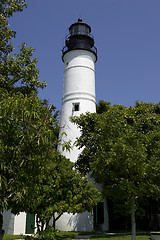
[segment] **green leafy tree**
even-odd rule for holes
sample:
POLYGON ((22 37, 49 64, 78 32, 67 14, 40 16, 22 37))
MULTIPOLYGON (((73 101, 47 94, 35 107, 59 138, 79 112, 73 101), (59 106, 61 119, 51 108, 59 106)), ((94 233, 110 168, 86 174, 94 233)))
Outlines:
POLYGON ((15 31, 14 31, 9 28, 8 19, 13 16, 13 13, 22 11, 25 6, 26 8, 27 4, 26 5, 25 0, 24 1, 20 0, 14 1, 16 0, 1 0, 0 3, 0 57, 1 61, 8 57, 8 54, 13 51, 13 46, 11 40, 15 35, 16 34, 15 31))
POLYGON ((71 212, 82 212, 86 210, 90 210, 92 205, 98 201, 99 192, 93 188, 90 183, 73 169, 73 164, 63 157, 57 152, 58 136, 58 115, 53 106, 49 106, 46 100, 43 101, 37 97, 38 89, 44 87, 47 83, 39 81, 39 72, 36 66, 37 59, 33 57, 33 49, 24 43, 21 45, 19 53, 13 54, 13 47, 11 41, 12 37, 15 37, 15 32, 9 29, 8 18, 12 16, 14 12, 22 11, 24 6, 26 6, 25 2, 20 0, 16 1, 12 0, 3 0, 0 4, 1 13, 0 16, 0 36, 1 40, 0 45, 0 234, 2 231, 2 225, 3 221, 2 214, 3 211, 11 208, 13 213, 18 213, 21 211, 36 213, 43 223, 48 218, 55 212, 61 215, 64 211, 71 212))
POLYGON ((136 102, 135 107, 126 107, 119 105, 112 106, 108 103, 101 102, 98 107, 98 113, 81 115, 80 118, 76 117, 72 119, 81 129, 81 135, 77 141, 77 145, 81 148, 84 148, 77 162, 77 166, 81 172, 86 173, 90 171, 92 172, 92 176, 96 182, 101 184, 103 189, 103 194, 109 198, 121 198, 122 194, 127 199, 130 204, 131 208, 132 236, 132 240, 136 239, 135 219, 135 215, 137 199, 144 196, 151 197, 157 199, 159 198, 160 190, 160 109, 160 103, 156 104, 150 103, 136 102))
POLYGON ((20 0, 14 1, 16 0, 1 0, 0 5, 0 88, 4 90, 5 89, 11 93, 19 91, 26 95, 32 94, 36 94, 39 87, 42 88, 47 84, 44 82, 39 82, 39 72, 36 66, 37 58, 32 58, 34 49, 30 47, 27 47, 25 43, 20 46, 20 50, 18 54, 13 54, 14 49, 12 44, 11 39, 16 36, 16 32, 10 29, 9 26, 8 19, 13 16, 13 13, 17 12, 21 12, 27 5, 24 1, 20 0))
POLYGON ((73 169, 74 165, 70 160, 61 155, 56 151, 52 160, 47 165, 42 175, 41 173, 41 178, 37 184, 32 187, 32 195, 25 196, 26 200, 18 203, 18 204, 14 202, 15 206, 12 206, 12 211, 17 214, 20 211, 24 210, 33 214, 36 214, 37 218, 37 227, 38 231, 43 231, 46 223, 53 217, 53 226, 55 229, 55 224, 58 219, 66 212, 75 214, 76 213, 81 213, 85 211, 92 211, 92 207, 98 203, 99 201, 100 194, 97 189, 93 187, 92 183, 88 183, 88 180, 81 175, 77 170, 73 169))
POLYGON ((0 67, 0 163, 1 161, 0 170, 0 233, 2 233, 2 225, 3 221, 2 214, 3 210, 8 209, 10 200, 17 202, 20 201, 22 197, 29 188, 31 181, 37 182, 41 172, 44 167, 44 163, 50 158, 52 148, 55 143, 55 134, 52 128, 56 128, 57 120, 51 113, 52 111, 51 107, 45 106, 37 96, 38 88, 42 88, 47 84, 39 82, 39 72, 36 67, 37 59, 32 57, 33 53, 33 49, 29 47, 29 48, 23 43, 18 54, 13 55, 13 46, 10 40, 15 36, 15 32, 9 29, 8 18, 12 17, 14 12, 22 11, 26 5, 25 1, 3 0, 0 3, 0 67), (53 127, 51 128, 51 122, 53 127))
POLYGON ((50 107, 44 107, 40 99, 33 95, 28 98, 21 93, 9 95, 1 93, 0 108, 0 157, 1 161, 0 176, 0 207, 1 211, 10 208, 10 202, 14 202, 17 204, 25 199, 26 196, 30 196, 31 199, 34 191, 32 186, 38 184, 41 178, 41 174, 43 174, 47 164, 53 157, 53 155, 56 150, 57 138, 57 134, 54 130, 58 124, 56 116, 52 115, 50 107))
POLYGON ((36 95, 38 91, 38 88, 42 88, 47 85, 46 84, 45 82, 40 82, 39 79, 39 72, 36 66, 38 60, 37 59, 32 57, 34 50, 33 48, 29 47, 24 43, 20 46, 20 50, 19 53, 13 55, 9 55, 3 60, 2 61, 0 65, 0 87, 11 93, 9 94, 19 92, 23 93, 24 95, 31 96, 29 95, 34 94, 36 95))

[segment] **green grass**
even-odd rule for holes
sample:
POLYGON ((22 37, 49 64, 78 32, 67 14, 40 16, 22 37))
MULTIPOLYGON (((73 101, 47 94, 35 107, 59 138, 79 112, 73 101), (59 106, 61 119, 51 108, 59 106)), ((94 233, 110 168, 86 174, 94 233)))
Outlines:
MULTIPOLYGON (((131 240, 131 235, 121 235, 117 236, 95 236, 89 239, 92 240, 109 240, 107 239, 112 240, 131 240)), ((137 235, 136 238, 136 240, 150 240, 151 238, 151 236, 149 235, 137 235)))
MULTIPOLYGON (((57 234, 63 238, 61 239, 68 240, 72 240, 75 236, 84 234, 84 233, 76 232, 69 232, 61 231, 57 234)), ((24 239, 27 237, 23 235, 13 235, 5 234, 3 240, 9 240, 20 239, 24 239)), ((85 233, 87 235, 89 233, 85 233)))
MULTIPOLYGON (((75 236, 79 235, 75 233, 69 233, 65 232, 67 233, 61 233, 59 234, 63 239, 68 240, 72 240, 74 237, 75 236)), ((23 235, 24 236, 16 235, 10 235, 6 234, 6 236, 5 234, 3 240, 9 240, 20 239, 24 239, 27 237, 23 235)))
POLYGON ((61 231, 57 234, 62 237, 62 239, 67 240, 71 240, 76 236, 80 234, 76 232, 67 232, 61 231))
POLYGON ((7 240, 20 239, 25 239, 25 236, 15 235, 13 235, 5 234, 3 240, 7 240))
MULTIPOLYGON (((105 236, 100 235, 96 235, 92 237, 91 236, 90 240, 131 240, 131 235, 120 235, 116 236, 104 235, 105 236)), ((57 234, 63 238, 61 239, 68 240, 72 240, 75 236, 80 235, 84 235, 84 233, 76 232, 59 232, 59 234, 57 234)), ((25 239, 26 237, 27 236, 13 235, 6 235, 5 233, 3 240, 8 240, 21 239, 25 239)), ((138 234, 136 238, 136 240, 150 240, 151 238, 150 234, 138 234)), ((86 233, 86 235, 88 234, 92 235, 92 233, 86 233)))

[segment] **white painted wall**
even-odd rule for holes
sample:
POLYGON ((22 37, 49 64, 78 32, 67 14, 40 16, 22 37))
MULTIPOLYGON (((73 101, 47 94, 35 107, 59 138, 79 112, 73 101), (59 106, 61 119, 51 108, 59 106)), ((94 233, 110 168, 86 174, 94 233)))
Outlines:
MULTIPOLYGON (((83 113, 89 112, 93 113, 96 112, 95 86, 95 64, 96 58, 94 54, 86 50, 73 50, 65 54, 63 58, 64 62, 64 69, 63 92, 62 109, 61 116, 60 133, 59 138, 62 142, 71 140, 73 149, 69 152, 63 151, 61 145, 58 146, 58 150, 65 156, 73 162, 75 162, 81 150, 74 146, 74 142, 76 141, 76 138, 80 136, 80 132, 76 125, 70 122, 70 116, 78 116, 83 113), (73 111, 73 103, 79 103, 79 111, 73 111), (65 132, 65 134, 62 133, 65 132)), ((93 231, 93 217, 92 213, 86 212, 74 215, 65 213, 56 223, 56 228, 60 230, 71 231, 93 231)))
POLYGON ((88 213, 86 210, 86 212, 77 214, 72 214, 64 213, 56 223, 56 229, 64 231, 87 231, 92 232, 93 230, 93 217, 92 213, 88 213))
POLYGON ((6 211, 4 211, 3 214, 3 228, 5 232, 5 234, 14 234, 14 216, 16 216, 12 214, 10 210, 6 211))
MULTIPOLYGON (((88 51, 84 50, 75 50, 66 53, 63 58, 64 62, 64 69, 63 92, 62 109, 61 116, 60 133, 59 138, 60 140, 65 141, 71 140, 73 146, 76 139, 80 134, 80 132, 76 125, 70 122, 70 116, 78 116, 82 113, 91 112, 96 112, 95 87, 95 70, 94 65, 96 58, 94 54, 88 51), (73 103, 79 103, 80 108, 78 112, 73 111, 73 103), (64 131, 66 135, 62 135, 64 131)), ((77 161, 77 156, 79 155, 80 151, 74 146, 72 151, 68 152, 64 151, 63 152, 60 144, 58 150, 61 152, 73 162, 77 161)))
POLYGON ((26 214, 25 212, 21 212, 19 215, 15 215, 15 219, 14 230, 14 234, 25 234, 26 220, 26 214))
POLYGON ((21 212, 19 215, 16 215, 12 214, 10 210, 6 211, 4 211, 3 216, 3 222, 4 220, 3 227, 4 231, 5 229, 5 234, 25 234, 26 218, 26 213, 21 212))

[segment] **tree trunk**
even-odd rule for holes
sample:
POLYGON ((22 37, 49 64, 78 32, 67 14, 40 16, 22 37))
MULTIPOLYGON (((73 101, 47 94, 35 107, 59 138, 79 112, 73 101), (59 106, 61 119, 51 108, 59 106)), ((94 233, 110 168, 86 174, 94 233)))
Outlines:
POLYGON ((55 213, 53 213, 53 225, 52 226, 55 231, 55 213))
POLYGON ((4 230, 2 230, 0 234, 0 240, 3 240, 4 234, 4 230))
POLYGON ((3 225, 3 216, 1 212, 0 213, 0 240, 2 240, 4 235, 4 230, 2 229, 3 225))
POLYGON ((43 219, 41 221, 41 232, 44 231, 45 223, 43 219))
POLYGON ((130 239, 135 240, 136 240, 136 228, 135 213, 135 196, 132 197, 131 210, 131 219, 132 233, 132 238, 130 239))
POLYGON ((58 219, 63 215, 63 213, 59 214, 55 219, 55 213, 53 213, 53 225, 52 225, 55 231, 55 224, 58 219))
POLYGON ((46 228, 50 227, 49 226, 50 219, 49 217, 46 221, 46 228))
POLYGON ((39 222, 38 215, 36 215, 36 220, 37 228, 37 232, 40 232, 40 227, 39 222))

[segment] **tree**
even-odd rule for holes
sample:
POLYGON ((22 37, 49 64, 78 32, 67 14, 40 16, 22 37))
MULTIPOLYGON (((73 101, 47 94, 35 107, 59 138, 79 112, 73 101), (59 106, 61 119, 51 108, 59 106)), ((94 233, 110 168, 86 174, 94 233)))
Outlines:
POLYGON ((22 9, 28 5, 25 2, 25 0, 20 0, 16 1, 12 0, 1 0, 0 5, 0 27, 1 25, 0 32, 0 56, 1 62, 7 58, 9 53, 13 51, 13 46, 11 40, 15 35, 16 34, 15 31, 14 31, 9 28, 8 19, 8 18, 12 17, 14 12, 20 12, 24 10, 22 9))
POLYGON ((92 175, 96 182, 101 184, 103 189, 103 194, 109 198, 119 198, 123 195, 127 199, 131 206, 132 238, 132 240, 136 239, 135 220, 136 203, 138 198, 146 196, 159 199, 160 187, 160 115, 160 103, 156 104, 150 103, 136 102, 135 107, 126 107, 119 105, 112 106, 108 103, 101 102, 98 107, 99 113, 81 115, 80 118, 76 117, 71 120, 76 123, 81 130, 81 135, 77 141, 77 145, 81 148, 84 148, 77 162, 77 166, 80 171, 84 173, 91 171, 92 175))
POLYGON ((77 170, 73 169, 74 165, 71 161, 60 154, 57 151, 54 155, 53 160, 48 163, 45 170, 41 176, 41 178, 37 184, 32 187, 32 195, 25 196, 26 200, 12 205, 12 212, 16 214, 21 210, 32 213, 37 215, 37 228, 39 232, 44 230, 45 224, 47 222, 53 217, 53 224, 54 230, 56 221, 66 212, 75 214, 76 213, 81 213, 85 211, 92 211, 92 207, 98 203, 99 201, 100 194, 97 189, 93 187, 92 183, 88 183, 88 180, 81 175, 77 170))
POLYGON ((56 150, 57 138, 57 134, 55 134, 54 130, 57 126, 57 121, 56 117, 52 116, 51 109, 48 107, 43 107, 41 100, 32 94, 29 98, 20 93, 9 95, 1 93, 0 108, 0 157, 1 161, 0 176, 0 207, 1 211, 10 208, 10 202, 14 202, 18 204, 18 202, 24 200, 27 193, 32 198, 32 185, 38 184, 42 174, 43 174, 46 164, 52 159, 53 154, 56 150))
POLYGON ((19 201, 25 193, 28 188, 27 183, 31 185, 29 180, 37 181, 45 162, 49 157, 54 144, 55 144, 55 135, 48 122, 52 123, 56 129, 57 120, 52 115, 52 109, 49 107, 44 107, 42 101, 37 96, 38 87, 42 88, 47 84, 44 82, 39 82, 39 72, 36 67, 37 59, 32 57, 33 53, 33 48, 27 48, 24 43, 20 48, 20 52, 13 56, 13 46, 11 42, 12 37, 15 37, 15 32, 9 29, 8 19, 12 16, 14 12, 22 11, 26 5, 25 1, 2 0, 0 4, 0 8, 1 12, 0 17, 0 36, 1 40, 0 47, 0 159, 1 163, 0 168, 0 233, 2 233, 2 224, 3 220, 2 215, 3 210, 8 209, 10 200, 19 201), (38 177, 33 178, 33 174, 38 177))
POLYGON ((4 89, 11 93, 19 91, 25 95, 33 94, 37 93, 38 88, 43 88, 47 84, 44 82, 39 82, 39 72, 36 66, 37 58, 33 58, 34 49, 30 47, 27 47, 25 43, 21 44, 19 53, 13 55, 13 51, 14 49, 12 44, 11 39, 16 36, 16 32, 9 28, 8 19, 13 16, 13 12, 21 12, 27 5, 24 1, 20 0, 16 1, 12 0, 2 0, 0 4, 0 8, 1 12, 0 17, 0 88, 4 90, 4 89))
POLYGON ((21 45, 19 53, 13 55, 13 47, 10 41, 12 37, 15 37, 15 32, 9 29, 8 18, 12 16, 14 12, 21 11, 26 5, 24 1, 3 0, 0 4, 1 13, 0 18, 1 29, 0 32, 1 39, 0 52, 0 164, 0 233, 2 233, 3 211, 11 208, 13 213, 18 213, 24 211, 38 214, 39 218, 43 221, 56 211, 61 215, 63 211, 74 212, 81 212, 87 210, 98 201, 99 193, 75 170, 73 170, 73 164, 63 157, 57 152, 58 136, 58 115, 53 106, 49 106, 48 102, 37 97, 38 89, 44 87, 47 83, 39 81, 39 72, 36 66, 37 59, 33 57, 33 49, 24 43, 21 45))

